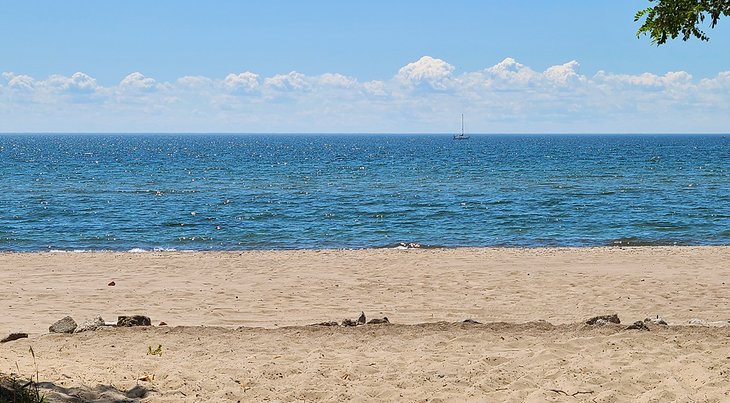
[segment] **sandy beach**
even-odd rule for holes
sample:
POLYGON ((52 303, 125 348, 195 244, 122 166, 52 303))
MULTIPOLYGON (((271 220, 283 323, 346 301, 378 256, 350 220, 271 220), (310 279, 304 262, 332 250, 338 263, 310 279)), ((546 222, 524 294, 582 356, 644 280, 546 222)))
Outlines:
POLYGON ((730 247, 642 247, 634 248, 452 249, 125 253, 0 253, 1 312, 0 336, 23 330, 31 337, 0 345, 0 373, 35 373, 29 347, 33 347, 41 381, 88 399, 121 396, 138 384, 149 390, 143 401, 291 401, 295 400, 518 401, 730 401, 730 328, 720 325, 729 318, 730 247), (124 313, 149 315, 156 326, 147 328, 110 328, 70 335, 48 334, 48 326, 68 314, 80 322, 98 315, 111 322, 124 313), (357 318, 362 310, 370 318, 388 317, 392 324, 351 327, 314 327, 309 324, 357 318), (650 331, 624 330, 629 323, 659 314, 670 326, 650 325, 650 331), (591 316, 617 313, 623 324, 594 327, 582 323, 591 316), (713 326, 689 326, 691 319, 716 322, 713 326), (162 355, 148 355, 148 348, 162 345, 162 355), (463 324, 468 317, 482 324, 463 324))

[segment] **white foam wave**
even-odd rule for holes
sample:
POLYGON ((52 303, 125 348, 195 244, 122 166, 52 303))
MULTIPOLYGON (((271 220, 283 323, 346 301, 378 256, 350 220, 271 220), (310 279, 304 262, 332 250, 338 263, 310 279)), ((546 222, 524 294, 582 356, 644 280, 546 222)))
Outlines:
POLYGON ((112 252, 111 250, 105 249, 82 249, 66 250, 56 249, 52 249, 47 251, 49 253, 95 253, 112 252))
POLYGON ((138 248, 133 248, 129 250, 126 252, 133 253, 137 253, 158 252, 176 252, 179 250, 175 248, 154 248, 150 249, 138 248))

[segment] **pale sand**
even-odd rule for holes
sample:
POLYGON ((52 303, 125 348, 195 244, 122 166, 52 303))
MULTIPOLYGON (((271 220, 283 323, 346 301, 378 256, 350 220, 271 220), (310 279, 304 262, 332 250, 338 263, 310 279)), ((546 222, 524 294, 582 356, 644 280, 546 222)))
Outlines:
POLYGON ((156 390, 145 401, 362 400, 535 401, 554 400, 577 401, 730 401, 730 327, 653 326, 650 332, 624 331, 622 326, 594 328, 580 323, 597 314, 617 313, 626 324, 659 313, 672 325, 685 325, 692 317, 711 321, 730 320, 730 247, 637 248, 302 251, 207 253, 85 253, 0 254, 0 313, 0 338, 12 331, 28 331, 32 337, 0 345, 0 372, 33 373, 29 347, 34 346, 41 379, 65 387, 93 387, 99 383, 127 390, 139 383, 156 390), (80 322, 97 314, 114 321, 119 314, 144 314, 173 326, 222 326, 226 328, 199 327, 112 329, 69 335, 46 335, 48 325, 68 314, 80 322), (386 316, 397 325, 372 325, 354 328, 314 328, 301 325, 357 317, 362 309, 370 318, 386 316), (414 324, 440 321, 457 322, 466 318, 507 324, 414 324), (163 344, 163 356, 146 355, 148 348, 163 344), (146 373, 156 375, 153 382, 135 381, 146 373), (557 324, 556 328, 543 323, 518 324, 540 320, 557 324), (266 328, 236 330, 238 326, 266 328))

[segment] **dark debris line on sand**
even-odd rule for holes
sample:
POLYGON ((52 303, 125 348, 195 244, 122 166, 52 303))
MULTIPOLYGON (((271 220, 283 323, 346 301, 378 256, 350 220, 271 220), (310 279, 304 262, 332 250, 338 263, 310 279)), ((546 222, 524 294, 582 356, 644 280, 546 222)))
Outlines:
POLYGON ((566 396, 575 397, 580 394, 592 394, 595 392, 593 391, 577 391, 571 394, 559 389, 550 389, 548 390, 556 393, 561 394, 562 394, 566 396))
MULTIPOLYGON (((635 321, 624 329, 627 330, 637 330, 650 331, 648 324, 667 326, 668 324, 665 320, 658 315, 654 317, 648 317, 641 321, 635 321)), ((611 323, 616 324, 620 324, 621 322, 617 314, 610 315, 606 315, 596 316, 587 320, 585 323, 592 326, 603 326, 611 323)))
POLYGON ((357 320, 349 319, 344 319, 340 324, 336 321, 327 321, 313 324, 310 326, 322 326, 333 327, 337 326, 346 327, 350 327, 363 325, 380 324, 389 324, 390 322, 387 317, 379 318, 375 318, 368 321, 363 311, 362 310, 360 315, 357 320))
POLYGON ((18 333, 11 333, 0 341, 0 343, 4 343, 16 340, 23 338, 27 338, 29 337, 28 333, 20 332, 16 332, 18 333))

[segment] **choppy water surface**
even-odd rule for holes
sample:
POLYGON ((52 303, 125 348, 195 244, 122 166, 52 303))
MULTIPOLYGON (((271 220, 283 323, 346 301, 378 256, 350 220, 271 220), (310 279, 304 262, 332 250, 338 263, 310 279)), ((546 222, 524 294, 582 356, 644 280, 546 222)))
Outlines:
POLYGON ((468 141, 453 141, 449 136, 375 135, 0 135, 0 250, 118 250, 168 248, 180 250, 381 247, 408 241, 437 246, 531 246, 633 244, 730 244, 730 137, 696 135, 688 136, 474 136, 468 141))

